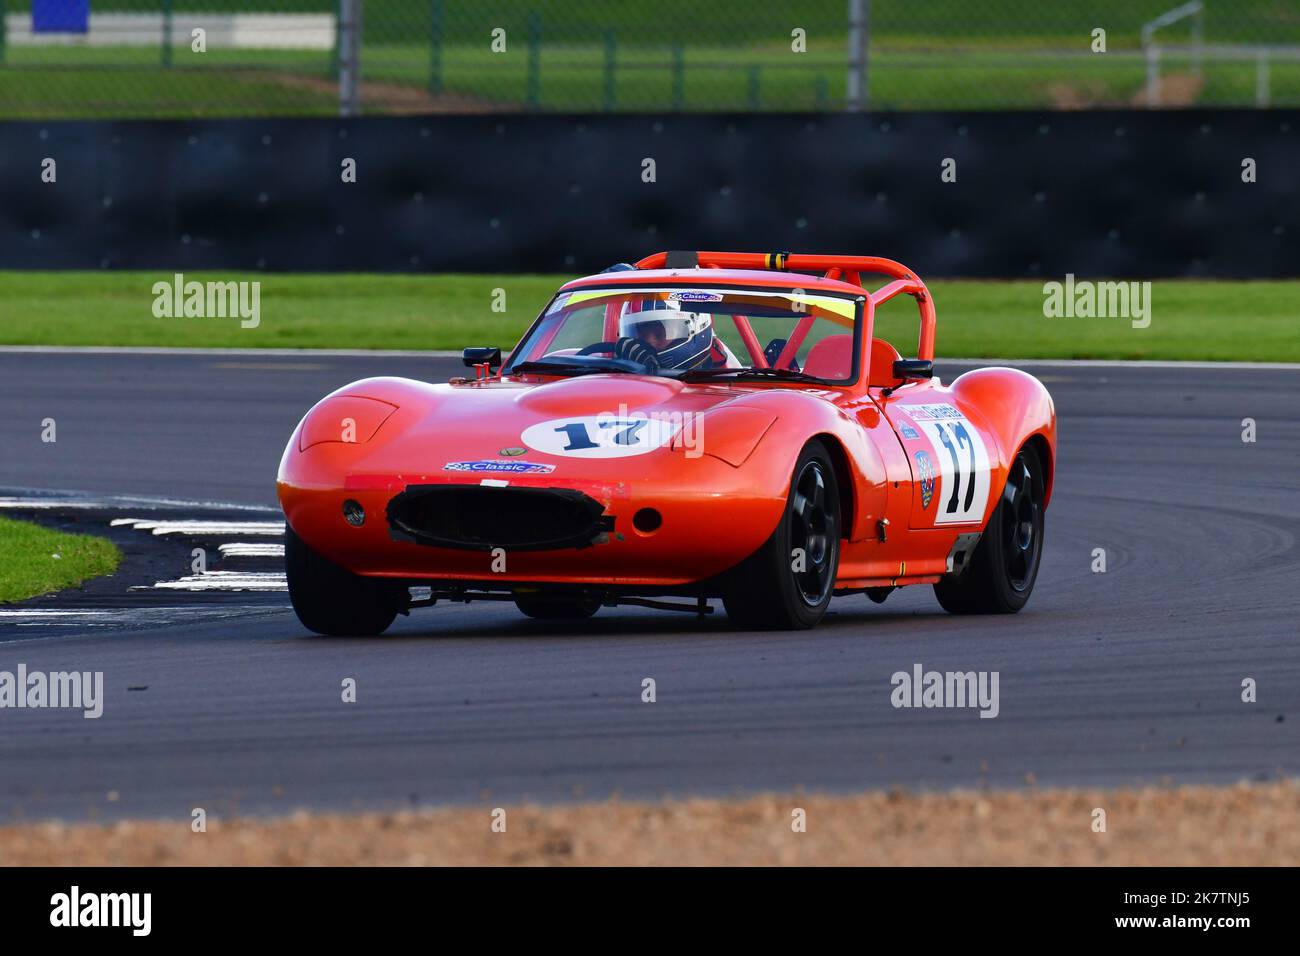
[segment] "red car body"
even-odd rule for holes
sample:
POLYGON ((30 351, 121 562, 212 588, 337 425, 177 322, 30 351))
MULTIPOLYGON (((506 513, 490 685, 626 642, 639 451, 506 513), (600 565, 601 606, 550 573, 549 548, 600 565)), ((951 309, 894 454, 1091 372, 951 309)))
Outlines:
MULTIPOLYGON (((841 340, 828 360, 846 367, 857 347, 858 380, 837 387, 771 380, 691 383, 645 375, 502 375, 485 366, 445 385, 384 376, 356 382, 327 396, 308 412, 288 442, 279 468, 278 491, 289 527, 319 556, 355 575, 478 593, 559 586, 579 587, 610 601, 618 596, 678 594, 708 596, 710 583, 740 565, 772 536, 788 503, 795 460, 810 439, 823 444, 833 464, 840 508, 835 593, 935 582, 960 571, 997 506, 1017 454, 1028 446, 1041 464, 1041 507, 1050 500, 1056 453, 1056 420, 1052 400, 1041 382, 1019 370, 989 367, 967 372, 946 385, 934 378, 912 380, 896 375, 897 349, 872 334, 876 309, 900 294, 914 297, 920 314, 917 360, 934 359, 936 319, 930 292, 918 277, 896 261, 867 257, 698 252, 698 268, 666 268, 667 254, 652 255, 632 269, 574 280, 561 291, 623 286, 691 284, 790 289, 850 296, 861 301, 862 332, 855 345, 841 340), (619 409, 697 422, 702 439, 694 450, 678 434, 646 453, 620 457, 574 457, 524 438, 529 429, 543 424, 550 431, 619 409), (418 533, 422 505, 402 498, 414 488, 456 511, 460 525, 418 533), (523 461, 518 471, 478 473, 448 468, 511 460, 523 461), (891 280, 872 293, 863 289, 862 274, 883 274, 891 280), (571 504, 569 526, 558 513, 571 504), (525 533, 533 515, 540 530, 525 533)), ((737 317, 737 332, 758 365, 763 354, 737 317)))

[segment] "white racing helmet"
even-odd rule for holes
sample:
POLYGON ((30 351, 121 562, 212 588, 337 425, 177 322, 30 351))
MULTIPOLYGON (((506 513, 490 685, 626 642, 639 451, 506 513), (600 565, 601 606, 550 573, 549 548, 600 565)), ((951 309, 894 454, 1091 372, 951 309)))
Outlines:
POLYGON ((658 363, 661 368, 694 369, 707 363, 714 338, 712 328, 713 314, 682 310, 680 301, 656 299, 627 304, 620 317, 619 336, 638 339, 657 350, 658 363))

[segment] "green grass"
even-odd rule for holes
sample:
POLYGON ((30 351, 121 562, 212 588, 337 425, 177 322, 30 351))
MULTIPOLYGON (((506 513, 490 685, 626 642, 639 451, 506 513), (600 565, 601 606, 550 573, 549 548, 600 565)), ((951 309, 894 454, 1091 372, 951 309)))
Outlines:
POLYGON ((53 531, 31 523, 0 517, 0 605, 75 586, 89 579, 114 572, 121 559, 121 554, 115 545, 105 539, 84 535, 53 531))
POLYGON ((239 319, 154 318, 152 284, 173 278, 170 272, 74 272, 20 273, 0 271, 0 344, 157 345, 184 347, 301 347, 427 349, 458 348, 483 341, 485 336, 505 346, 527 326, 562 282, 563 277, 471 275, 424 276, 335 274, 319 275, 185 273, 186 280, 260 280, 260 325, 252 329, 241 329, 239 319), (506 290, 506 313, 491 312, 492 290, 499 287, 506 290))
MULTIPOLYGON (((468 345, 511 346, 566 277, 537 275, 310 275, 186 274, 186 280, 260 280, 260 326, 243 330, 237 318, 154 318, 152 283, 170 279, 170 272, 0 272, 0 344, 272 348, 459 349, 468 345), (506 312, 492 312, 493 289, 505 289, 506 312)), ((1043 285, 1034 281, 930 280, 938 314, 939 357, 1085 358, 1300 361, 1300 281, 1154 281, 1149 328, 1135 329, 1126 318, 1045 318, 1043 285)), ((878 317, 878 334, 913 352, 918 322, 910 298, 888 303, 878 317)))
MULTIPOLYGON (((529 60, 523 48, 499 56, 480 46, 446 48, 441 60, 441 95, 430 95, 430 55, 428 47, 406 45, 367 46, 363 53, 363 110, 370 114, 434 110, 449 97, 462 106, 525 108, 533 99, 540 109, 583 111, 821 110, 842 108, 846 79, 843 50, 821 44, 796 57, 786 47, 738 48, 697 43, 684 50, 680 77, 676 76, 669 47, 626 47, 617 53, 612 84, 606 85, 605 51, 600 44, 547 46, 541 50, 535 93, 530 92, 529 60)), ((213 50, 201 56, 179 49, 171 69, 159 67, 157 50, 145 48, 22 47, 10 50, 6 68, 0 68, 0 118, 195 116, 215 118, 254 115, 332 116, 337 114, 337 92, 328 53, 317 51, 213 50)), ((1024 109, 1097 104, 1126 105, 1140 101, 1146 73, 1141 57, 1117 55, 1074 58, 986 49, 877 50, 872 58, 871 103, 876 109, 1024 109)), ((1253 105, 1256 81, 1254 63, 1207 61, 1197 105, 1253 105)), ((1273 106, 1300 105, 1300 62, 1274 62, 1269 76, 1273 106)), ((1161 66, 1163 76, 1187 71, 1186 57, 1168 55, 1161 66)))

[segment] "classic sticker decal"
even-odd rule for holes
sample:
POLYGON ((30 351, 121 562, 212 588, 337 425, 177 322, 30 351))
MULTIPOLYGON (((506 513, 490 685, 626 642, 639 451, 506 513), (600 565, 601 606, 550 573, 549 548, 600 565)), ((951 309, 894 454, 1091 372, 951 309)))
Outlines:
POLYGON ((720 293, 715 293, 696 291, 675 291, 669 294, 669 299, 677 301, 688 302, 722 302, 724 297, 720 293))
POLYGON ((515 460, 476 460, 468 461, 447 462, 443 467, 443 471, 462 472, 503 472, 515 474, 549 474, 555 470, 555 465, 515 460))
POLYGON ((927 452, 919 451, 915 453, 922 505, 923 509, 928 508, 934 491, 935 483, 935 477, 931 460, 927 452))
POLYGON ((532 425, 524 431, 521 437, 524 444, 537 451, 559 456, 583 458, 619 458, 645 454, 670 443, 682 426, 681 420, 666 420, 640 415, 619 416, 610 414, 556 419, 532 425))

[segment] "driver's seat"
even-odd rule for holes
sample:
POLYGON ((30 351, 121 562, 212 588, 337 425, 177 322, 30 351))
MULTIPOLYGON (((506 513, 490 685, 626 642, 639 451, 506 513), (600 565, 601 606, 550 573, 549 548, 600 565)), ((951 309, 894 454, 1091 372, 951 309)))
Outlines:
POLYGON ((870 353, 870 364, 868 382, 869 387, 885 388, 898 385, 902 381, 894 375, 893 364, 901 358, 899 351, 888 341, 878 338, 873 338, 870 353))
POLYGON ((853 335, 845 333, 828 336, 816 342, 810 350, 804 362, 803 371, 809 375, 830 380, 844 380, 850 376, 853 362, 853 335))

